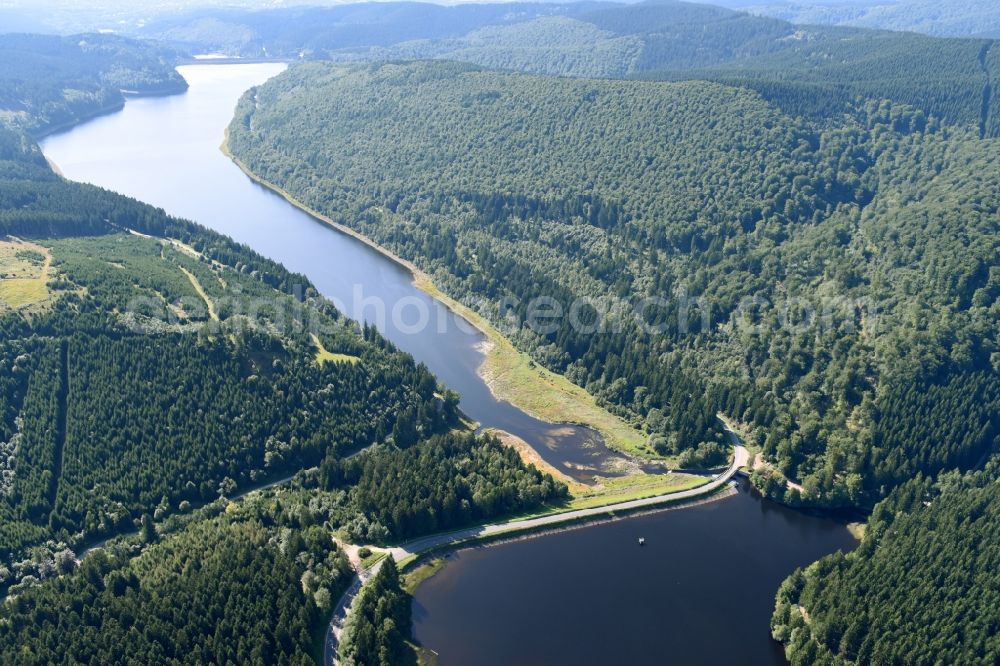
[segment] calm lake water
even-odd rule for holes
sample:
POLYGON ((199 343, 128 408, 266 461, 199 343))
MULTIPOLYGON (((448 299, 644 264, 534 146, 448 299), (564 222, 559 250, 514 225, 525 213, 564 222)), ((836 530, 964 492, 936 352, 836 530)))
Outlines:
POLYGON ((655 665, 786 664, 781 647, 769 638, 769 623, 775 593, 781 581, 794 570, 838 549, 851 550, 856 542, 841 524, 795 512, 755 497, 743 486, 739 495, 713 502, 454 554, 441 571, 418 587, 413 604, 415 638, 423 645, 438 652, 440 666, 603 664, 655 665), (644 547, 637 546, 640 535, 647 541, 644 547))
MULTIPOLYGON (((769 640, 768 621, 777 584, 797 566, 854 543, 843 526, 772 505, 746 493, 714 503, 457 554, 450 565, 419 588, 414 602, 416 638, 441 654, 441 664, 564 664, 597 663, 662 664, 783 663, 778 647, 769 640), (646 548, 636 546, 639 535, 647 538, 646 548)), ((481 423, 510 431, 532 444, 547 461, 582 479, 602 469, 612 456, 590 429, 546 424, 493 397, 476 372, 482 360, 482 335, 413 286, 409 273, 364 244, 331 230, 250 180, 218 150, 238 97, 247 89, 281 72, 283 64, 201 65, 179 68, 192 87, 183 95, 129 100, 124 110, 43 140, 43 151, 71 179, 93 183, 127 194, 220 231, 303 274, 350 316, 375 323, 388 338, 426 364, 448 386, 461 392, 463 411, 481 423), (430 313, 431 325, 413 330, 420 307, 430 313)))
POLYGON ((130 99, 122 111, 99 118, 41 141, 44 153, 70 179, 96 184, 163 208, 170 214, 194 220, 249 246, 310 279, 320 292, 352 318, 373 323, 395 344, 426 364, 444 384, 460 393, 463 412, 485 426, 501 428, 529 442, 550 463, 579 479, 591 479, 596 471, 611 476, 617 456, 608 450, 598 434, 587 428, 551 424, 538 420, 494 397, 476 372, 483 359, 481 333, 414 286, 409 272, 365 244, 334 231, 250 179, 219 150, 240 94, 280 73, 286 67, 281 63, 236 65, 193 65, 178 68, 191 87, 184 95, 130 99), (428 325, 419 326, 424 315, 428 325))

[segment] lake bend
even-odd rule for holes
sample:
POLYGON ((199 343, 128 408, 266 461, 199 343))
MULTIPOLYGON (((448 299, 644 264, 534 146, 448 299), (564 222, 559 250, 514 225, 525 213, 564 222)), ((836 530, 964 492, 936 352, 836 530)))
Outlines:
MULTIPOLYGON (((833 551, 852 549, 856 543, 841 523, 796 512, 760 499, 742 483, 739 494, 707 504, 646 515, 453 554, 445 568, 419 586, 414 597, 414 638, 439 654, 439 664, 545 664, 614 663, 651 664, 785 663, 779 646, 769 638, 768 624, 776 586, 794 569, 833 551), (648 546, 636 546, 641 535, 648 546)), ((462 411, 482 425, 502 429, 528 442, 546 462, 578 479, 608 472, 610 460, 617 457, 590 428, 546 423, 495 397, 479 375, 484 335, 414 285, 411 272, 367 244, 331 229, 250 178, 219 149, 239 95, 285 69, 281 63, 180 66, 191 88, 183 95, 129 99, 124 109, 47 137, 41 143, 44 153, 68 179, 92 183, 131 196, 223 233, 305 276, 347 315, 376 325, 388 339, 427 365, 447 387, 460 392, 462 411), (421 311, 429 314, 430 325, 417 326, 421 311)))

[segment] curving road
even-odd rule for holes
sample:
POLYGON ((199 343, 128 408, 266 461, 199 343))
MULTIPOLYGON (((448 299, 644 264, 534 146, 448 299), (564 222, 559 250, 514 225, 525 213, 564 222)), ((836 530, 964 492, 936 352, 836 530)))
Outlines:
MULTIPOLYGON (((318 468, 308 468, 259 485, 252 485, 228 497, 229 501, 238 501, 250 494, 263 491, 272 488, 288 484, 302 471, 311 471, 318 468)), ((105 548, 110 541, 137 534, 139 530, 133 529, 109 536, 82 549, 76 559, 78 564, 84 560, 88 555, 98 550, 105 548)), ((346 456, 345 460, 356 457, 373 448, 376 444, 370 444, 346 456)))
MULTIPOLYGON (((726 421, 719 418, 734 447, 733 461, 728 468, 707 484, 691 489, 591 508, 574 510, 527 519, 509 521, 472 527, 417 539, 386 550, 397 562, 440 546, 451 545, 458 547, 471 540, 484 537, 514 534, 624 511, 632 511, 699 497, 711 494, 730 481, 740 468, 747 466, 750 460, 750 454, 726 421)), ((336 649, 344 628, 352 604, 364 582, 376 573, 384 560, 380 560, 372 568, 359 572, 352 585, 339 600, 327 631, 324 649, 324 664, 329 666, 337 664, 336 649)))
POLYGON ((710 494, 728 482, 738 470, 749 462, 749 454, 741 444, 736 444, 732 464, 722 473, 706 484, 694 488, 641 499, 627 501, 591 508, 574 510, 527 519, 510 521, 473 527, 442 534, 434 535, 414 540, 388 550, 397 562, 409 557, 446 544, 457 544, 472 539, 521 532, 618 512, 625 512, 698 497, 710 494))

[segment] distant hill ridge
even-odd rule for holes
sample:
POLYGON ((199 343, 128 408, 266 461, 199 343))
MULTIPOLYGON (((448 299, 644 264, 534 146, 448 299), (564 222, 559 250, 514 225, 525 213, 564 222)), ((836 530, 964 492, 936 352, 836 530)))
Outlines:
POLYGON ((496 69, 565 76, 662 79, 707 79, 750 88, 794 115, 837 118, 857 98, 884 98, 914 106, 947 121, 980 125, 983 135, 995 136, 1000 129, 990 110, 993 102, 985 92, 1000 76, 991 39, 939 39, 918 34, 813 25, 805 26, 719 7, 669 0, 625 5, 609 3, 459 5, 452 7, 415 3, 378 3, 326 8, 295 8, 262 12, 211 10, 153 23, 140 33, 191 51, 217 51, 248 57, 382 61, 405 59, 447 59, 469 62, 496 69))

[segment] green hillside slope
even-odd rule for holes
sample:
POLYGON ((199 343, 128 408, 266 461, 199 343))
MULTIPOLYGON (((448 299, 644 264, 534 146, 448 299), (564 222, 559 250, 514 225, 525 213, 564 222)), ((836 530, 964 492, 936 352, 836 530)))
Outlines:
POLYGON ((995 610, 1000 599, 996 578, 1000 565, 1000 487, 994 466, 986 473, 967 478, 948 475, 936 484, 920 478, 905 485, 877 507, 860 548, 847 556, 837 553, 793 574, 780 588, 772 624, 774 636, 786 644, 786 653, 793 665, 875 663, 935 663, 992 664, 1000 653, 995 610))
MULTIPOLYGON (((317 464, 329 451, 347 452, 383 439, 392 431, 398 413, 409 408, 437 416, 434 378, 369 330, 359 331, 318 298, 306 280, 232 242, 121 196, 61 180, 39 165, 27 167, 14 161, 10 169, 31 169, 32 180, 9 178, 0 182, 0 234, 28 240, 49 258, 37 302, 5 302, 0 308, 3 366, 10 374, 11 388, 3 393, 3 441, 17 440, 6 490, 0 498, 0 553, 6 556, 47 536, 73 543, 129 528, 140 513, 159 507, 170 513, 183 501, 200 502, 267 477, 317 464), (319 332, 324 349, 357 357, 358 363, 317 363, 311 332, 319 332), (217 491, 226 478, 233 488, 217 491), (263 315, 247 318, 264 304, 263 315)), ((427 422, 418 426, 431 430, 444 424, 427 422)))
POLYGON ((412 3, 391 3, 319 9, 281 9, 269 12, 207 11, 148 26, 144 33, 193 50, 218 50, 245 55, 291 58, 381 61, 431 58, 456 60, 498 69, 563 76, 711 80, 751 88, 792 114, 837 119, 859 98, 884 98, 904 103, 951 122, 978 123, 989 114, 983 112, 982 95, 988 77, 997 73, 983 71, 980 54, 991 47, 992 39, 940 39, 918 34, 821 25, 797 25, 783 20, 705 5, 667 0, 626 4, 596 3, 489 5, 442 7, 412 3))
MULTIPOLYGON (((334 601, 352 576, 332 533, 354 540, 383 542, 535 508, 566 493, 564 486, 521 462, 516 453, 493 439, 458 432, 457 396, 440 387, 427 369, 367 327, 346 320, 302 277, 224 237, 131 199, 55 175, 26 131, 46 129, 52 119, 28 104, 0 128, 0 595, 0 663, 310 663, 334 601), (403 510, 398 488, 421 488, 425 499, 417 509, 403 510), (237 502, 230 498, 285 478, 285 486, 254 493, 237 502), (345 457, 369 446, 374 450, 347 463, 345 457), (92 544, 99 550, 77 562, 92 544)), ((49 58, 23 41, 24 61, 43 60, 50 69, 37 70, 31 99, 72 116, 64 85, 80 90, 129 64, 131 56, 103 61, 49 58)))
POLYGON ((798 23, 838 25, 924 33, 944 37, 985 36, 1000 37, 1000 6, 991 0, 872 0, 866 2, 775 2, 755 2, 751 0, 722 0, 719 4, 798 23))
POLYGON ((15 122, 36 134, 68 125, 93 115, 120 107, 124 102, 123 91, 148 94, 174 93, 186 90, 187 84, 173 68, 177 53, 168 48, 141 43, 115 36, 93 34, 62 37, 43 35, 7 34, 0 36, 0 118, 15 122))
POLYGON ((521 347, 646 427, 664 452, 697 447, 718 410, 749 424, 764 452, 787 475, 803 482, 807 502, 831 505, 867 503, 912 473, 973 464, 995 445, 997 410, 995 231, 999 198, 995 141, 980 141, 977 129, 951 126, 910 107, 877 101, 858 103, 836 126, 823 128, 779 110, 751 91, 703 82, 673 84, 539 78, 490 72, 463 65, 427 62, 366 67, 315 64, 296 67, 245 97, 230 128, 231 148, 251 169, 321 212, 375 239, 428 270, 443 289, 471 304, 486 300, 485 312, 521 347), (578 297, 594 298, 612 310, 598 334, 582 331, 566 316, 541 333, 526 325, 532 298, 553 297, 567 310, 578 297), (632 317, 636 305, 653 296, 671 301, 632 317), (916 417, 931 408, 944 410, 930 420, 916 417), (936 393, 930 406, 918 394, 936 393))

